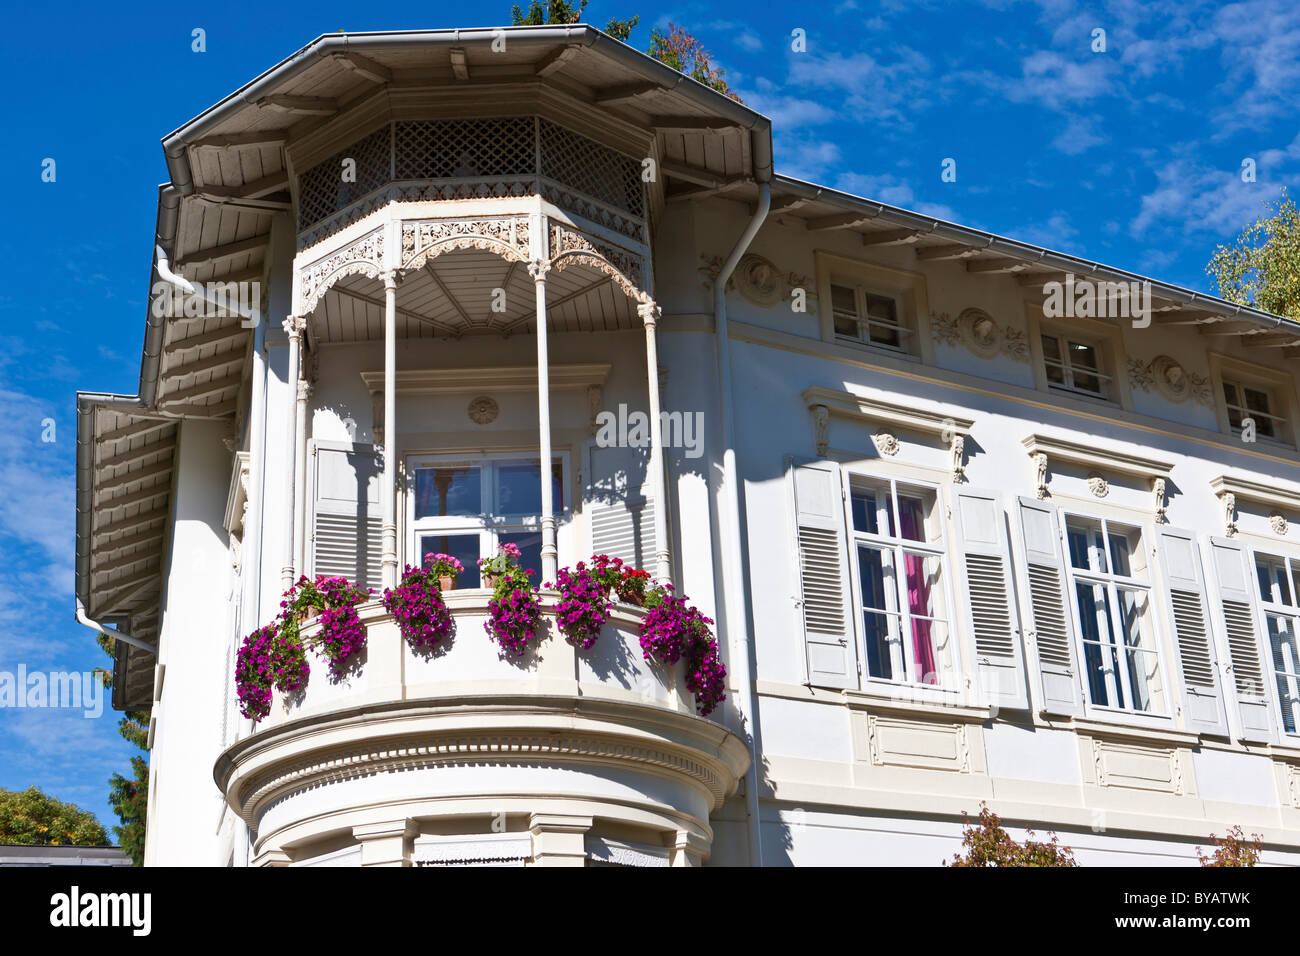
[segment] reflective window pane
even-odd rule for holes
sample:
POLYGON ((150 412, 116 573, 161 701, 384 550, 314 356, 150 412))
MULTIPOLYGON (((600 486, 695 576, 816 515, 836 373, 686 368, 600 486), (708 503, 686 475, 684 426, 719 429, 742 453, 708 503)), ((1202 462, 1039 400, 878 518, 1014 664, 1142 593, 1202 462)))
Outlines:
MULTIPOLYGON (((497 513, 501 515, 541 515, 540 473, 537 461, 507 461, 495 465, 497 501, 497 513)), ((563 510, 562 468, 559 461, 555 461, 552 470, 552 482, 553 510, 557 514, 563 510)))
POLYGON ((1287 733, 1296 733, 1300 726, 1300 644, 1297 637, 1297 627, 1294 619, 1272 614, 1266 616, 1269 643, 1275 676, 1281 721, 1287 733))
POLYGON ((1125 645, 1128 682, 1132 699, 1125 705, 1139 711, 1150 712, 1164 712, 1163 697, 1154 632, 1150 619, 1147 592, 1130 589, 1119 589, 1118 593, 1125 645))
POLYGON ((477 516, 482 513, 480 468, 466 466, 459 467, 417 468, 416 473, 415 518, 440 516, 477 516))
POLYGON ((1106 573, 1102 534, 1100 522, 1094 520, 1072 516, 1067 519, 1067 540, 1071 566, 1075 568, 1101 573, 1106 573))
POLYGON ((900 535, 903 539, 924 542, 930 541, 930 535, 927 523, 933 511, 936 494, 932 491, 905 489, 900 488, 898 499, 900 535))
POLYGON ((520 549, 521 553, 520 563, 524 569, 531 572, 528 576, 531 584, 538 587, 541 583, 541 554, 542 540, 540 532, 521 532, 499 535, 499 544, 513 543, 520 549))
POLYGON ((865 488, 855 487, 851 493, 851 508, 855 530, 867 533, 893 537, 894 533, 891 495, 887 487, 871 487, 865 488))
POLYGON ((857 338, 858 334, 857 310, 855 292, 852 288, 838 285, 831 285, 832 309, 834 321, 835 334, 857 338))
POLYGON ((858 571, 863 607, 870 609, 898 611, 892 552, 870 547, 861 546, 858 550, 858 571))
POLYGON ((477 533, 467 534, 446 534, 428 533, 420 535, 420 543, 419 550, 422 564, 427 555, 440 553, 449 555, 458 559, 464 567, 463 572, 459 575, 457 585, 459 589, 480 588, 480 577, 477 562, 481 556, 480 537, 477 533))
POLYGON ((1255 559, 1257 578, 1260 596, 1263 601, 1276 604, 1293 605, 1293 598, 1289 587, 1285 561, 1281 557, 1256 553, 1255 559))

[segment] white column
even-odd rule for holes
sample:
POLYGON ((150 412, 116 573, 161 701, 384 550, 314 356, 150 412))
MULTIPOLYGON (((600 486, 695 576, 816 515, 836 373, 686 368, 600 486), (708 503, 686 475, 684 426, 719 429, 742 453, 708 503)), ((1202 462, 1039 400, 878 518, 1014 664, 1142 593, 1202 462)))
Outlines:
POLYGON ((295 419, 296 443, 294 465, 294 480, 297 493, 293 510, 294 518, 294 575, 305 573, 305 536, 306 514, 310 497, 307 493, 307 408, 312 389, 311 383, 305 379, 299 379, 296 390, 297 398, 295 419))
POLYGON ((552 487, 552 454, 549 401, 549 376, 547 342, 547 322, 545 278, 550 268, 549 261, 538 259, 529 264, 529 272, 535 280, 536 306, 539 427, 540 449, 541 516, 542 536, 542 581, 554 582, 557 572, 556 526, 553 510, 552 487))
POLYGON ((284 528, 284 563, 282 567, 282 586, 286 591, 295 581, 295 503, 297 499, 297 470, 295 462, 297 385, 300 373, 301 355, 301 338, 306 322, 305 317, 289 316, 284 320, 283 327, 288 336, 289 349, 287 381, 286 379, 288 400, 285 450, 289 458, 285 471, 284 528))
POLYGON ((655 577, 659 583, 669 583, 671 579, 671 564, 667 533, 667 507, 666 478, 663 447, 657 347, 657 318, 661 311, 652 300, 647 299, 638 306, 638 313, 642 319, 645 329, 651 439, 651 485, 654 498, 653 517, 656 548, 655 577))
POLYGON ((390 271, 382 275, 385 289, 384 362, 384 436, 382 490, 383 524, 382 529, 382 578, 384 587, 391 588, 397 586, 396 512, 397 446, 396 397, 396 272, 390 271))

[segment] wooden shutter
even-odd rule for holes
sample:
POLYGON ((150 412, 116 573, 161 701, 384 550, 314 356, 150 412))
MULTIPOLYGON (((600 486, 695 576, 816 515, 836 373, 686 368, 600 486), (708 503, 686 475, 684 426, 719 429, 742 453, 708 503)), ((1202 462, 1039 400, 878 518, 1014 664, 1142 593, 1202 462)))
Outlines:
POLYGON ((636 464, 628 449, 614 448, 592 448, 589 455, 588 480, 584 490, 585 508, 589 522, 591 554, 604 554, 622 559, 626 565, 653 572, 656 552, 654 533, 654 510, 656 505, 648 487, 641 484, 636 464))
POLYGON ((1211 538, 1211 552, 1219 598, 1219 622, 1225 637, 1229 655, 1231 676, 1241 725, 1240 739, 1254 741, 1274 740, 1273 726, 1266 685, 1267 676, 1256 624, 1253 578, 1248 569, 1246 548, 1233 538, 1211 538))
POLYGON ((799 561, 800 594, 799 609, 806 650, 809 683, 815 687, 855 688, 859 685, 846 537, 844 500, 839 466, 831 462, 817 462, 797 465, 787 458, 796 519, 796 551, 799 561))
POLYGON ((1166 583, 1175 639, 1175 646, 1185 693, 1187 726, 1193 730, 1222 735, 1228 734, 1221 685, 1218 677, 1214 644, 1206 607, 1205 586, 1195 534, 1190 531, 1162 527, 1158 535, 1160 555, 1166 583))
POLYGON ((1014 599, 1005 519, 999 493, 962 487, 956 490, 960 536, 966 574, 968 619, 973 642, 976 675, 983 700, 1002 708, 1024 709, 1028 707, 1020 633, 1014 599))
POLYGON ((378 590, 382 587, 382 514, 380 500, 380 470, 372 445, 337 445, 323 442, 314 444, 314 506, 310 546, 314 574, 341 575, 355 583, 378 590))
POLYGON ((1077 657, 1071 626, 1071 615, 1056 510, 1050 503, 1022 497, 1019 501, 1021 528, 1025 552, 1031 632, 1037 653, 1044 712, 1061 715, 1082 714, 1082 705, 1077 657))

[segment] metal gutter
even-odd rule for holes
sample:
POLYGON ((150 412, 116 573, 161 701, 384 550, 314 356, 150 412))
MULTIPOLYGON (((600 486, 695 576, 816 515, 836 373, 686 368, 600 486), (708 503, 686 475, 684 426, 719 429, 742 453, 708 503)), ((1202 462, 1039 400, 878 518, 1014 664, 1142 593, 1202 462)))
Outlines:
POLYGON ((1277 329, 1293 332, 1300 338, 1300 322, 1250 307, 1235 304, 1218 297, 1162 282, 1141 275, 969 227, 963 226, 786 176, 775 176, 773 185, 781 190, 812 201, 820 201, 870 213, 870 218, 876 218, 954 242, 986 249, 1012 258, 1031 261, 1065 272, 1084 273, 1122 282, 1147 282, 1155 294, 1277 329))

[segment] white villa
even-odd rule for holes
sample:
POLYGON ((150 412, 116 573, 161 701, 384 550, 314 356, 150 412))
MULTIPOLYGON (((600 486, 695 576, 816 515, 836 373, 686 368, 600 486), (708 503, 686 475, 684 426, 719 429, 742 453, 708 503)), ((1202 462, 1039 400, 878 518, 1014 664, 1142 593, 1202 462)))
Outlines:
POLYGON ((1055 831, 1083 865, 1196 865, 1195 848, 1236 824, 1263 837, 1263 864, 1300 864, 1300 324, 1185 289, 778 175, 769 120, 586 25, 324 35, 163 139, 170 182, 161 187, 138 396, 78 393, 77 619, 116 638, 113 705, 150 713, 149 865, 937 865, 958 851, 963 817, 987 803, 1015 833, 1055 831), (581 651, 551 632, 523 662, 505 659, 483 631, 488 599, 473 562, 513 541, 542 581, 598 552, 618 556, 672 585, 712 620, 729 677, 725 704, 702 718, 678 668, 647 664, 638 642, 642 608, 617 603, 595 647, 581 651), (314 659, 309 685, 256 723, 240 715, 233 672, 243 638, 278 615, 282 592, 301 575, 340 574, 377 592, 360 610, 368 644, 345 680, 314 659), (443 654, 413 653, 378 596, 432 552, 456 554, 467 570, 446 598, 457 631, 443 654), (608 418, 651 423, 609 438, 608 418))

